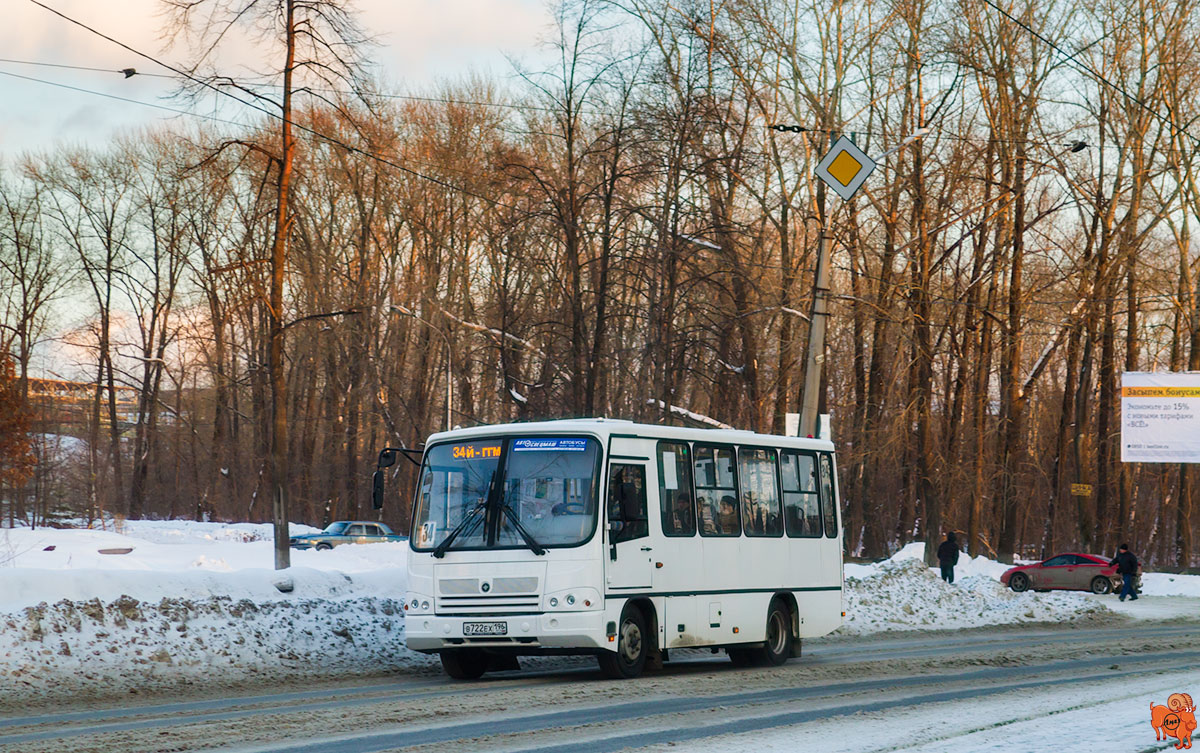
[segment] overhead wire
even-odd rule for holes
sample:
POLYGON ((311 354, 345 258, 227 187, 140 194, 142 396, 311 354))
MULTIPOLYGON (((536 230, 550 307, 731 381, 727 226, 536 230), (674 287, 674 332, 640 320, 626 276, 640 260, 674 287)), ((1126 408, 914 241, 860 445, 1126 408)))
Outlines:
MULTIPOLYGON (((188 110, 174 108, 163 105, 145 101, 48 80, 0 70, 0 76, 4 76, 49 86, 156 109, 181 115, 198 118, 244 128, 248 124, 238 121, 188 110)), ((477 175, 477 171, 450 167, 442 164, 424 161, 406 157, 406 161, 468 176, 477 175)))
POLYGON ((1086 64, 1076 58, 1077 53, 1069 54, 1051 40, 1009 13, 992 0, 984 0, 985 3, 994 9, 1008 20, 1048 46, 1064 58, 1064 61, 1071 64, 1084 73, 1118 93, 1125 98, 1139 106, 1175 134, 1187 137, 1194 146, 1200 145, 1200 140, 1186 129, 1180 127, 1146 103, 1086 64))
MULTIPOLYGON (((484 107, 508 110, 550 113, 560 112, 562 108, 514 102, 503 102, 412 94, 372 92, 371 96, 376 98, 440 104, 484 107)), ((1022 144, 1058 148, 1069 148, 1079 141, 1062 142, 1042 140, 1031 138, 1023 139, 989 138, 982 136, 963 136, 949 131, 937 124, 929 124, 930 128, 937 130, 943 138, 964 143, 984 144, 991 143, 1022 144)), ((850 124, 842 128, 824 128, 763 122, 763 126, 769 130, 798 133, 818 133, 831 136, 850 133, 856 136, 877 137, 888 135, 878 130, 867 128, 858 128, 850 124)), ((0 63, 4 63, 69 69, 93 72, 125 74, 134 69, 114 69, 91 66, 84 66, 18 59, 0 58, 0 63)), ((173 80, 187 79, 186 75, 134 71, 132 75, 173 80)), ((327 87, 303 87, 307 90, 328 94, 348 95, 352 93, 347 90, 327 87)), ((694 123, 723 126, 738 125, 730 121, 716 121, 701 119, 691 119, 694 123)), ((591 108, 580 108, 579 114, 596 116, 610 114, 591 108)), ((1119 149, 1119 145, 1105 144, 1104 149, 1119 149)), ((279 88, 278 84, 265 83, 260 85, 279 88)), ((244 104, 250 104, 244 100, 236 99, 244 104)), ((1093 149, 1102 147, 1089 144, 1093 149)))
POLYGON ((38 0, 28 1, 77 26, 202 87, 213 91, 278 121, 285 123, 346 150, 440 186, 479 199, 497 207, 501 207, 526 215, 530 212, 463 187, 439 179, 349 144, 310 127, 236 96, 227 90, 188 72, 175 67, 112 37, 38 0))
POLYGON ((238 126, 244 126, 245 124, 219 117, 187 110, 183 110, 166 106, 75 86, 0 70, 0 75, 87 94, 166 111, 181 115, 195 117, 238 126))
POLYGON ((135 75, 140 75, 167 78, 172 78, 164 74, 155 74, 141 73, 132 68, 114 69, 37 61, 5 58, 0 58, 0 63, 5 63, 76 70, 109 73, 119 73, 129 78, 135 75))

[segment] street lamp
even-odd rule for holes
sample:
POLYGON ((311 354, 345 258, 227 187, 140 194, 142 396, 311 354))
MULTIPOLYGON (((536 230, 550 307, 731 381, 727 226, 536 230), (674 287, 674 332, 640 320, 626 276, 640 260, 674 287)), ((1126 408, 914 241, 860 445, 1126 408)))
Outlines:
POLYGON ((419 316, 410 309, 392 303, 388 309, 394 313, 414 319, 424 324, 441 336, 445 343, 447 352, 446 387, 446 405, 445 428, 448 432, 452 427, 452 389, 453 385, 452 376, 452 347, 448 335, 440 328, 419 316))

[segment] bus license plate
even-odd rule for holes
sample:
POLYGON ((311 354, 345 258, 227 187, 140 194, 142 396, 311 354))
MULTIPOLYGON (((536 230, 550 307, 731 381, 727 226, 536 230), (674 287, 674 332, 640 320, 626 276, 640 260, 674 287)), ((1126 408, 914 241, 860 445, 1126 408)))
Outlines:
POLYGON ((503 636, 507 634, 507 622, 469 622, 463 624, 463 636, 503 636))

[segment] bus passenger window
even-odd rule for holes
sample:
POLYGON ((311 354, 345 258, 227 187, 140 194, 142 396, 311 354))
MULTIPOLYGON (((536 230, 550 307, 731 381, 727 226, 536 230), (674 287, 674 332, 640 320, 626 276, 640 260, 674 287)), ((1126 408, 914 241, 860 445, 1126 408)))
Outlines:
POLYGON ((660 442, 658 446, 659 494, 662 528, 664 534, 668 536, 693 536, 696 531, 696 523, 693 505, 690 452, 687 443, 660 442))
POLYGON ((820 456, 821 499, 824 522, 824 532, 826 536, 832 538, 837 536, 836 500, 834 495, 833 468, 830 456, 823 452, 820 456))
POLYGON ((745 531, 748 536, 778 536, 782 534, 783 528, 780 512, 780 503, 777 479, 775 449, 739 448, 739 476, 742 492, 742 510, 745 531))
POLYGON ((612 534, 611 542, 615 544, 621 542, 648 536, 648 524, 644 466, 636 465, 612 464, 610 468, 608 491, 608 506, 609 520, 620 524, 619 529, 612 534))
POLYGON ((740 507, 738 503, 734 457, 734 451, 731 447, 696 445, 694 449, 694 471, 697 500, 699 504, 700 534, 714 536, 737 536, 741 533, 740 507))
POLYGON ((786 450, 781 454, 781 463, 785 527, 788 537, 818 537, 822 535, 822 525, 818 493, 816 460, 812 453, 786 450))

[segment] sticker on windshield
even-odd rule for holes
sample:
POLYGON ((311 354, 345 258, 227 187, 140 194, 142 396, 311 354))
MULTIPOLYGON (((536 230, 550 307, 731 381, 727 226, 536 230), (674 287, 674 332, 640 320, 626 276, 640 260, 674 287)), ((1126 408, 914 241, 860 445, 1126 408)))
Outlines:
POLYGON ((518 439, 513 442, 512 452, 545 451, 583 452, 587 450, 587 439, 579 438, 541 438, 537 439, 518 439))
POLYGON ((418 545, 421 546, 431 545, 436 535, 436 522, 430 521, 423 524, 420 530, 418 545))

